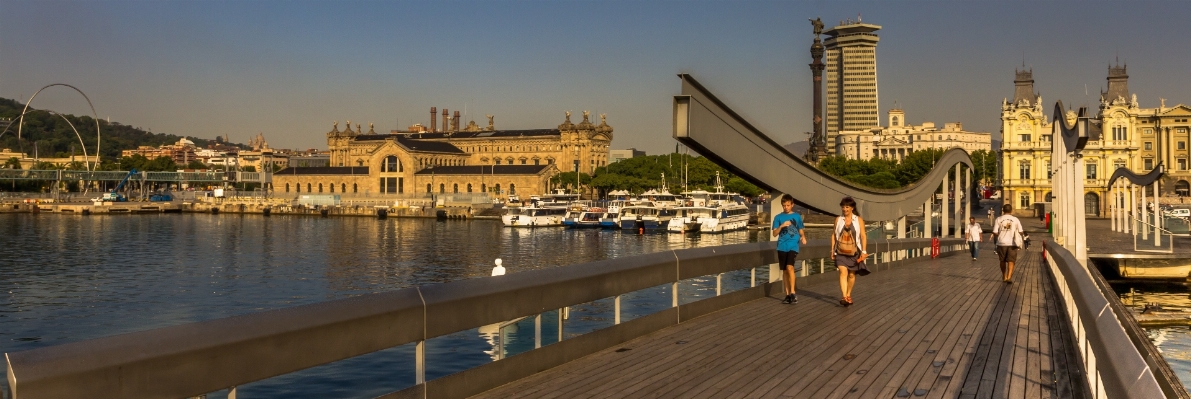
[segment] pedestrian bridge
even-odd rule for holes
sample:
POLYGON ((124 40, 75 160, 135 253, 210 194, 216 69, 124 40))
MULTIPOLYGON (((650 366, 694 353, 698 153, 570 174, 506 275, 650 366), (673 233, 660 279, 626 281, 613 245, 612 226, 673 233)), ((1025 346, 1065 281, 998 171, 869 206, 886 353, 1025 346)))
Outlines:
MULTIPOLYGON (((187 397, 227 390, 229 397, 239 397, 239 386, 403 345, 413 345, 413 379, 384 398, 540 397, 981 397, 1065 397, 1128 398, 1188 397, 1185 390, 1098 273, 1086 267, 1082 212, 1067 214, 1075 206, 1057 206, 1056 241, 1065 244, 1031 248, 1022 257, 1013 284, 1003 284, 988 248, 974 261, 964 254, 963 241, 948 231, 949 201, 942 201, 942 257, 931 258, 931 238, 907 238, 906 216, 920 207, 930 216, 934 193, 947 182, 953 166, 957 184, 971 164, 963 150, 950 150, 920 182, 898 191, 859 188, 822 173, 782 149, 691 78, 683 74, 683 95, 675 97, 675 137, 776 193, 791 192, 806 207, 832 214, 843 194, 858 199, 860 213, 871 221, 896 221, 894 234, 871 237, 866 247, 874 274, 858 279, 851 308, 838 305, 838 277, 831 269, 829 242, 812 240, 799 251, 804 263, 797 305, 781 305, 774 241, 679 250, 432 285, 96 339, 7 354, 9 384, 13 399, 93 397, 98 393, 112 398, 187 397), (426 340, 478 328, 497 329, 492 362, 428 379, 427 364, 451 360, 427 355, 426 340), (562 335, 568 307, 597 301, 610 304, 611 324, 577 336, 562 335), (667 293, 669 305, 630 318, 622 307, 622 297, 647 290, 667 293), (533 320, 533 347, 515 354, 504 340, 506 327, 518 320, 533 320), (683 300, 680 288, 701 285, 714 293, 696 301, 683 300), (724 277, 749 275, 746 287, 725 290, 724 277), (554 343, 542 338, 557 327, 554 343)), ((1057 109, 1055 138, 1068 138, 1071 129, 1057 109)), ((1057 190, 1057 199, 1075 198, 1076 189, 1057 190)), ((1055 175, 1080 170, 1075 162, 1055 175)), ((955 214, 972 209, 961 201, 955 214)), ((1034 242, 1047 240, 1039 231, 1034 242)))

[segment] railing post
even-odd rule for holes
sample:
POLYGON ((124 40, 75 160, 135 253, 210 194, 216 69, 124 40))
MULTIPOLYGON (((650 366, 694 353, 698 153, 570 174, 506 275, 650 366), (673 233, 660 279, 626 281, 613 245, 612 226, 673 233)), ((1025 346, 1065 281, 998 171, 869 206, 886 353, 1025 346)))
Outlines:
MULTIPOLYGON (((541 335, 542 337, 542 317, 540 313, 535 316, 535 349, 541 348, 542 342, 541 335)), ((618 321, 619 319, 619 311, 617 314, 618 321)), ((619 301, 616 303, 619 304, 619 301)))
POLYGON ((756 267, 752 267, 751 270, 750 287, 756 287, 756 267))
POLYGON ((614 299, 614 324, 621 324, 621 295, 617 295, 614 299))
POLYGON ((716 296, 720 296, 722 292, 722 273, 720 273, 716 275, 716 296))
POLYGON ((819 266, 820 268, 820 274, 826 273, 825 272, 825 258, 820 258, 819 266))
POLYGON ((679 305, 678 282, 676 281, 672 283, 672 307, 678 307, 679 305))
POLYGON ((559 308, 558 312, 557 329, 558 337, 556 342, 560 342, 563 340, 564 326, 564 321, 566 308, 559 308))
POLYGON ((416 343, 415 350, 415 384, 420 385, 426 383, 425 374, 425 341, 421 340, 416 343))
POLYGON ((227 396, 228 399, 236 399, 237 397, 237 387, 234 386, 230 388, 227 396))

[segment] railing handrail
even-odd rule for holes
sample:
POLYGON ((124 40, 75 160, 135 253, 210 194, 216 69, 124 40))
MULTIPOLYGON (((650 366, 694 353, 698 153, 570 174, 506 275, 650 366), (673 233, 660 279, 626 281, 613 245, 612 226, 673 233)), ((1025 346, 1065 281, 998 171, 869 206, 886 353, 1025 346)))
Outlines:
POLYGON ((1061 294, 1067 298, 1062 302, 1066 307, 1072 330, 1076 332, 1076 344, 1083 359, 1089 385, 1094 393, 1102 386, 1104 393, 1096 397, 1122 398, 1160 398, 1166 396, 1154 374, 1139 351, 1132 343, 1107 299, 1097 286, 1090 273, 1070 252, 1060 246, 1044 242, 1048 265, 1055 276, 1055 281, 1061 294))
MULTIPOLYGON (((106 337, 7 354, 9 386, 16 398, 88 397, 102 391, 106 397, 183 397, 211 392, 409 343, 414 343, 456 332, 692 278, 775 263, 775 240, 704 248, 684 249, 418 287, 106 337)), ((866 249, 871 253, 930 247, 930 239, 870 240, 866 249)), ((799 253, 806 259, 829 256, 828 240, 812 240, 799 253)), ((961 239, 942 239, 942 245, 961 245, 961 239)))

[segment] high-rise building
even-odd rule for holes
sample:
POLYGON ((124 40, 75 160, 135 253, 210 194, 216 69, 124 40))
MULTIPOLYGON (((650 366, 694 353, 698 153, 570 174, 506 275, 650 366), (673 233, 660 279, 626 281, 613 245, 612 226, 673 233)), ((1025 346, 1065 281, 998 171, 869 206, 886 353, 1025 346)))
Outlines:
POLYGON ((874 32, 882 28, 877 25, 863 23, 849 20, 823 32, 829 36, 824 42, 826 49, 826 129, 827 143, 837 143, 836 136, 840 130, 851 131, 867 129, 879 126, 878 89, 876 55, 876 48, 879 38, 874 32))

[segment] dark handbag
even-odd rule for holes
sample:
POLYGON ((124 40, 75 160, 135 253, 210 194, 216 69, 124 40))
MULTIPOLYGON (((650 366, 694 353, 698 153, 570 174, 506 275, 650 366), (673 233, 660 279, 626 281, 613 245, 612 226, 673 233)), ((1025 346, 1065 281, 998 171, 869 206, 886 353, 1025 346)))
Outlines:
POLYGON ((866 262, 859 262, 857 265, 857 271, 854 273, 858 276, 866 276, 870 274, 871 274, 871 270, 868 269, 867 266, 866 262))

